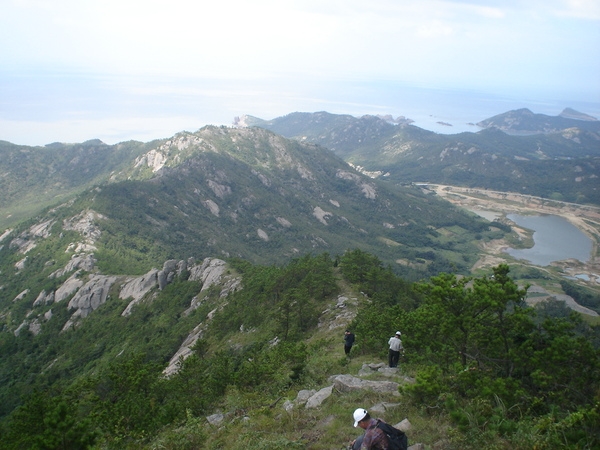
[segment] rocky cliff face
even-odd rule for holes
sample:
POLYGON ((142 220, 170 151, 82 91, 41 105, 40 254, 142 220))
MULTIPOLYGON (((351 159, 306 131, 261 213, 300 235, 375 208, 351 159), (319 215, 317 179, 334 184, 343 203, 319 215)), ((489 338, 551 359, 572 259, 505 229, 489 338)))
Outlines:
MULTIPOLYGON (((29 289, 23 290, 13 299, 13 303, 21 302, 27 297, 35 296, 24 319, 13 331, 17 337, 25 328, 37 336, 41 331, 41 324, 52 319, 52 309, 46 308, 69 298, 68 309, 72 314, 62 328, 64 332, 77 325, 90 314, 109 300, 111 291, 116 289, 118 300, 129 300, 121 315, 128 316, 138 303, 145 300, 151 301, 150 293, 155 290, 162 290, 177 277, 188 276, 191 281, 196 281, 202 286, 201 291, 207 289, 216 284, 223 283, 223 297, 239 287, 240 281, 225 276, 226 263, 220 259, 207 258, 197 265, 194 258, 165 261, 161 269, 153 268, 144 275, 136 277, 120 275, 101 274, 96 265, 97 261, 93 252, 97 250, 96 242, 102 235, 98 222, 107 218, 92 210, 87 210, 62 221, 62 232, 75 231, 80 239, 67 243, 65 252, 72 256, 62 267, 53 271, 48 275, 48 279, 65 279, 52 290, 43 289, 35 294, 29 289)), ((59 226, 55 220, 48 220, 31 226, 10 240, 9 246, 21 254, 28 254, 58 231, 54 226, 59 226)), ((17 271, 25 270, 28 266, 26 255, 14 266, 17 271)), ((54 266, 56 261, 51 260, 46 262, 45 266, 54 266)), ((191 312, 197 305, 193 300, 189 310, 191 312)), ((8 232, 3 235, 3 239, 10 237, 12 233, 8 232)))

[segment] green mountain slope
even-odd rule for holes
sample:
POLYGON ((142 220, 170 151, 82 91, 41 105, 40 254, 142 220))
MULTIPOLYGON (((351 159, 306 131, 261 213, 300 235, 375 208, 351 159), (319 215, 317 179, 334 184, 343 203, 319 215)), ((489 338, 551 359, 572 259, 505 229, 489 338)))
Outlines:
POLYGON ((30 217, 49 205, 55 204, 70 197, 85 188, 106 180, 113 171, 122 169, 129 164, 136 156, 152 147, 153 143, 144 144, 140 142, 131 141, 110 146, 96 139, 79 144, 68 144, 56 143, 41 147, 20 146, 4 141, 0 141, 0 193, 0 229, 6 228, 30 217))
MULTIPOLYGON (((401 186, 363 175, 325 147, 301 140, 290 140, 261 128, 206 127, 194 133, 180 133, 168 139, 118 149, 96 142, 48 153, 50 162, 71 156, 73 167, 44 172, 43 161, 24 157, 21 178, 36 167, 42 179, 62 179, 57 191, 70 197, 0 234, 0 449, 53 448, 141 449, 146 448, 307 448, 340 448, 357 435, 349 419, 354 407, 380 408, 392 424, 410 416, 412 441, 463 448, 530 448, 561 443, 596 445, 598 360, 598 331, 553 304, 536 317, 524 302, 525 291, 506 276, 507 266, 474 280, 466 276, 479 254, 478 243, 504 236, 509 227, 472 217, 414 186, 401 186), (402 328, 408 352, 400 373, 384 371, 388 334, 402 328), (341 389, 333 379, 341 374, 345 379, 399 383, 387 391, 341 389), (343 356, 342 333, 351 326, 359 336, 350 360, 343 356), (298 399, 311 390, 331 394, 317 407, 308 407, 298 399)), ((414 128, 393 126, 367 116, 355 127, 351 117, 343 116, 348 133, 335 142, 365 142, 364 151, 402 131, 422 142, 438 143, 439 136, 414 128)), ((337 116, 326 116, 328 131, 323 136, 335 137, 337 116)), ((588 301, 597 305, 595 293, 585 291, 588 301)), ((14 158, 33 149, 12 149, 14 158)), ((20 194, 14 177, 13 205, 20 194)))
MULTIPOLYGON (((341 255, 350 248, 372 253, 408 279, 421 279, 444 270, 467 273, 479 256, 478 241, 502 236, 505 232, 489 226, 488 222, 465 213, 416 187, 397 189, 356 172, 332 152, 318 146, 289 140, 261 128, 206 127, 195 133, 181 133, 141 153, 120 171, 114 171, 110 181, 87 189, 70 200, 52 208, 0 235, 0 313, 7 354, 19 354, 20 337, 29 336, 35 344, 70 330, 78 337, 61 344, 80 349, 53 362, 63 350, 45 345, 25 349, 34 359, 6 359, 4 369, 12 382, 20 386, 15 373, 25 375, 53 366, 59 371, 49 377, 71 376, 85 364, 93 368, 98 358, 116 354, 100 341, 100 336, 125 333, 124 341, 154 339, 148 336, 167 326, 170 332, 150 347, 161 361, 170 358, 194 324, 181 316, 181 309, 146 330, 142 319, 132 319, 134 326, 99 324, 94 331, 77 327, 100 308, 107 314, 106 321, 118 321, 130 301, 123 288, 135 279, 141 284, 185 273, 195 263, 209 257, 243 260, 272 267, 309 254, 341 255)), ((167 298, 184 310, 189 308, 192 295, 183 286, 173 287, 167 298)), ((20 389, 15 388, 9 404, 17 403, 20 389)))
POLYGON ((141 273, 169 258, 185 259, 191 255, 209 255, 244 258, 255 263, 280 263, 292 257, 312 252, 342 253, 345 249, 357 247, 375 254, 409 276, 416 277, 452 267, 466 271, 478 255, 474 243, 475 233, 487 233, 488 226, 485 221, 471 217, 415 187, 396 189, 358 173, 329 151, 317 146, 290 141, 265 130, 207 127, 195 133, 182 133, 141 155, 124 170, 113 173, 111 182, 84 192, 75 199, 18 228, 5 238, 8 244, 2 257, 5 268, 18 263, 33 242, 42 241, 49 246, 65 247, 70 230, 64 230, 64 223, 78 223, 89 211, 93 218, 95 254, 104 273, 141 273), (418 260, 422 263, 415 265, 405 262, 418 260))
POLYGON ((213 448, 249 449, 270 448, 342 448, 359 434, 352 426, 351 413, 358 405, 394 424, 407 419, 410 443, 462 448, 531 448, 563 444, 593 449, 600 441, 597 431, 597 384, 600 374, 600 355, 594 342, 598 331, 571 316, 556 319, 557 305, 534 310, 524 305, 524 292, 507 276, 508 266, 495 267, 492 273, 476 279, 444 274, 414 285, 397 277, 374 256, 358 251, 351 251, 332 261, 327 254, 298 258, 283 266, 257 266, 238 260, 218 265, 192 263, 161 287, 155 284, 131 309, 125 307, 132 298, 121 298, 119 291, 132 280, 115 282, 106 301, 73 327, 63 328, 72 309, 63 301, 35 306, 29 321, 43 312, 39 330, 0 334, 1 411, 0 426, 0 449, 49 448, 143 449, 148 448, 190 449, 213 448), (399 370, 386 368, 387 338, 400 328, 405 349, 399 370), (349 359, 343 355, 342 331, 349 327, 358 335, 349 359), (190 351, 177 364, 177 370, 164 376, 170 358, 186 344, 190 351), (221 267, 220 276, 209 276, 203 269, 221 267), (233 279, 242 280, 236 287, 229 282, 233 279))
MULTIPOLYGON (((250 118, 245 123, 266 128, 291 138, 323 145, 372 176, 385 175, 385 180, 401 184, 419 181, 516 192, 550 198, 556 197, 570 202, 600 204, 600 193, 597 176, 600 171, 600 136, 596 122, 558 117, 550 132, 519 136, 507 134, 494 125, 498 119, 490 119, 489 128, 476 133, 463 133, 455 135, 440 135, 409 125, 392 125, 377 117, 369 116, 355 118, 319 112, 313 114, 295 113, 268 121, 250 118)), ((505 113, 512 118, 521 118, 527 123, 526 117, 535 123, 545 120, 524 110, 505 113)))

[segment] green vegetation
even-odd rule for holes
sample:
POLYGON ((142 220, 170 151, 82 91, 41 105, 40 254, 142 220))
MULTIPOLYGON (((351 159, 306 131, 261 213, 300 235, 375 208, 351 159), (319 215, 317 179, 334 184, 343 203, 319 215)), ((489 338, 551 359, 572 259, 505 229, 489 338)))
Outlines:
POLYGON ((600 446, 600 354, 597 328, 585 324, 575 315, 558 314, 556 309, 528 308, 524 302, 525 292, 510 279, 508 266, 502 264, 486 275, 465 278, 447 272, 416 283, 398 277, 374 255, 355 249, 333 259, 327 254, 297 258, 283 266, 259 266, 240 259, 229 260, 229 269, 243 276, 243 288, 222 300, 219 288, 202 292, 197 310, 184 314, 192 298, 200 294, 200 284, 182 278, 149 296, 126 317, 120 316, 125 304, 115 295, 74 329, 59 332, 68 317, 66 308, 54 305, 55 315, 38 335, 1 333, 0 362, 2 414, 0 448, 188 449, 209 448, 253 449, 340 448, 356 436, 351 424, 351 410, 391 399, 368 391, 340 395, 314 410, 295 408, 287 412, 282 407, 283 399, 294 399, 298 390, 325 387, 332 374, 355 373, 363 363, 385 360, 387 339, 397 328, 402 330, 406 354, 401 362, 402 372, 415 378, 415 383, 402 385, 400 407, 385 416, 392 424, 407 416, 414 427, 409 433, 410 443, 446 440, 448 448, 591 449, 600 446), (350 359, 343 357, 342 336, 346 324, 329 327, 336 319, 335 303, 340 294, 357 297, 356 315, 350 325, 358 339, 350 359), (206 324, 191 356, 182 362, 178 373, 167 378, 161 372, 184 338, 199 323, 206 324), (221 411, 225 421, 218 427, 210 426, 204 417, 221 411))
POLYGON ((57 143, 41 147, 20 146, 0 140, 0 170, 4 175, 0 180, 0 230, 15 225, 41 211, 49 205, 53 205, 73 197, 87 188, 106 180, 115 171, 122 170, 133 161, 136 156, 148 150, 154 143, 145 144, 140 142, 130 141, 110 146, 98 140, 92 140, 78 144, 67 144, 57 143))
POLYGON ((562 288, 565 293, 573 298, 577 303, 581 305, 592 309, 598 311, 600 310, 600 295, 593 291, 582 286, 576 284, 567 280, 562 280, 560 284, 562 288))
POLYGON ((412 126, 394 126, 374 116, 355 117, 325 113, 295 113, 268 121, 253 120, 256 125, 292 138, 315 143, 331 149, 345 160, 368 171, 386 173, 385 179, 396 184, 427 181, 433 183, 507 191, 584 204, 600 205, 600 194, 597 188, 596 174, 600 169, 600 157, 597 140, 598 122, 588 122, 516 111, 505 113, 512 116, 507 132, 511 132, 511 127, 521 126, 530 131, 521 135, 511 135, 499 130, 507 126, 501 115, 486 122, 486 126, 495 125, 475 133, 462 133, 455 135, 441 135, 412 126))
MULTIPOLYGON (((371 392, 338 393, 317 409, 282 408, 303 389, 320 389, 331 384, 330 376, 342 373, 356 374, 366 363, 385 361, 389 334, 401 328, 407 350, 401 370, 416 381, 401 388, 400 406, 384 417, 393 424, 408 416, 412 424, 411 442, 447 442, 451 448, 597 448, 600 327, 582 320, 556 301, 529 308, 523 303, 524 291, 509 276, 508 265, 467 276, 479 256, 478 243, 506 237, 511 228, 464 213, 416 186, 395 186, 411 179, 401 173, 424 174, 449 143, 435 134, 392 126, 373 117, 364 117, 356 128, 352 117, 345 115, 347 144, 362 141, 362 148, 343 147, 349 160, 376 161, 391 132, 396 146, 412 139, 405 154, 415 156, 417 148, 430 150, 399 166, 392 150, 384 156, 391 172, 387 182, 360 176, 332 153, 315 145, 288 141, 265 130, 210 127, 151 144, 130 143, 108 146, 98 142, 31 149, 0 143, 15 168, 3 181, 6 192, 0 211, 8 214, 19 201, 30 202, 26 192, 39 192, 40 206, 80 193, 70 201, 42 211, 38 218, 20 222, 0 245, 0 318, 0 448, 191 449, 339 448, 356 435, 349 419, 352 409, 390 401, 390 396, 371 392), (121 315, 131 299, 118 298, 126 278, 174 261, 217 254, 228 260, 227 274, 242 277, 242 288, 222 298, 219 284, 206 289, 183 271, 161 289, 153 289, 125 316, 121 315), (82 283, 97 273, 116 277, 105 302, 64 330, 74 311, 67 306, 73 294, 59 300, 45 300, 45 294, 55 293, 76 272, 82 283), (197 340, 176 374, 165 377, 164 368, 193 330, 197 340), (132 163, 135 158, 151 149, 162 152, 164 168, 132 163), (344 356, 340 336, 348 325, 358 337, 350 359, 344 356), (222 425, 210 426, 205 417, 222 412, 222 425)), ((538 141, 509 141, 491 131, 444 153, 443 177, 475 183, 487 179, 510 183, 502 164, 521 160, 519 152, 538 147, 538 141), (494 163, 476 153, 490 142, 508 154, 494 163), (469 154, 469 166, 460 165, 460 153, 469 154)), ((596 294, 565 282, 562 289, 590 308, 598 308, 596 294)), ((518 265, 512 273, 521 280, 553 282, 549 272, 518 265)), ((289 123, 290 130, 319 137, 313 128, 289 123)), ((320 114, 332 134, 338 118, 320 114)), ((548 196, 569 198, 570 193, 554 186, 548 196)), ((568 160, 566 167, 577 170, 578 161, 568 160)), ((588 198, 584 182, 578 195, 588 198)))
MULTIPOLYGON (((93 222, 98 237, 94 239, 94 253, 100 273, 120 275, 139 275, 169 259, 186 259, 191 255, 219 254, 242 258, 256 264, 285 264, 292 256, 317 252, 342 253, 351 245, 378 256, 406 278, 415 281, 444 271, 467 273, 478 257, 477 241, 493 239, 505 233, 497 228, 493 231, 483 219, 465 213, 442 200, 411 186, 399 187, 358 175, 333 154, 320 147, 286 140, 265 130, 237 130, 208 127, 197 135, 187 134, 178 137, 202 142, 179 151, 176 143, 163 151, 173 157, 160 175, 147 180, 147 173, 140 174, 141 167, 121 172, 107 183, 87 189, 69 202, 45 210, 38 217, 17 226, 9 239, 22 234, 33 240, 28 228, 47 221, 55 222, 51 236, 42 238, 57 246, 52 257, 58 262, 65 257, 66 239, 57 237, 65 231, 60 225, 87 212, 97 213, 93 222), (326 218, 318 218, 316 211, 322 211, 326 218), (278 158, 279 152, 284 152, 288 158, 278 158), (211 152, 200 146, 211 144, 211 152), (373 193, 368 198, 364 190, 373 193)), ((1 250, 0 266, 9 261, 14 268, 18 255, 10 249, 1 250)), ((5 265, 5 275, 15 272, 10 265, 5 265)), ((79 242, 70 230, 72 242, 79 242)), ((40 258, 50 256, 39 251, 40 258)), ((38 291, 35 286, 27 286, 33 291, 38 291)))

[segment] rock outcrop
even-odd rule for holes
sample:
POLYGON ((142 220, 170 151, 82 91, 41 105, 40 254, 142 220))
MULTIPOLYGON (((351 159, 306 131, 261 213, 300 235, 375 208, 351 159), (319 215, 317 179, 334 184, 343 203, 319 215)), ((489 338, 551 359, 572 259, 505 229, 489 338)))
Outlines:
MULTIPOLYGON (((188 315, 202 303, 202 293, 215 285, 221 286, 220 298, 224 298, 241 287, 241 278, 228 275, 226 275, 227 267, 225 261, 213 258, 205 258, 201 264, 190 267, 190 274, 188 280, 193 281, 200 281, 202 285, 199 296, 195 296, 192 300, 190 306, 183 314, 188 315)), ((170 360, 168 365, 162 373, 166 376, 170 376, 176 373, 179 369, 180 363, 192 354, 192 349, 198 339, 200 339, 208 323, 211 319, 215 311, 211 311, 208 315, 205 321, 197 325, 182 343, 180 347, 170 360)), ((224 303, 220 306, 222 307, 227 303, 224 303)))
POLYGON ((332 385, 321 389, 308 398, 305 405, 305 408, 310 409, 319 407, 324 401, 332 395, 334 385, 332 385))
POLYGON ((42 290, 38 295, 36 299, 33 303, 33 307, 36 307, 46 305, 53 303, 55 299, 55 295, 54 291, 48 293, 44 290, 42 290))
POLYGON ((75 309, 75 311, 63 327, 63 332, 73 326, 77 318, 85 318, 93 311, 106 302, 111 287, 117 280, 116 276, 95 275, 82 287, 80 288, 70 301, 68 305, 68 309, 75 309))
POLYGON ((92 272, 97 261, 92 254, 87 254, 79 255, 73 255, 73 256, 69 262, 65 266, 65 267, 54 272, 49 275, 49 278, 59 278, 66 274, 79 269, 88 272, 92 272))
POLYGON ((224 280, 224 275, 227 269, 225 261, 214 258, 205 258, 200 265, 196 265, 190 269, 190 274, 188 280, 193 281, 200 281, 202 285, 201 292, 206 290, 216 284, 223 284, 223 289, 221 293, 221 297, 226 296, 231 290, 235 290, 239 285, 240 279, 230 277, 226 280, 224 280))
POLYGON ((350 375, 339 375, 332 377, 334 387, 340 392, 349 393, 354 391, 367 390, 382 394, 399 395, 399 383, 388 381, 376 381, 366 380, 350 375))
POLYGON ((54 300, 55 302, 59 302, 65 299, 74 293, 85 283, 77 277, 81 274, 81 270, 78 270, 70 277, 55 291, 54 300))
POLYGON ((13 303, 21 300, 28 294, 30 290, 28 289, 26 289, 21 292, 13 299, 13 303))
POLYGON ((133 307, 153 288, 158 285, 158 269, 153 268, 143 276, 131 279, 129 279, 121 289, 119 295, 119 299, 124 299, 133 298, 127 306, 121 315, 124 316, 129 316, 133 307))

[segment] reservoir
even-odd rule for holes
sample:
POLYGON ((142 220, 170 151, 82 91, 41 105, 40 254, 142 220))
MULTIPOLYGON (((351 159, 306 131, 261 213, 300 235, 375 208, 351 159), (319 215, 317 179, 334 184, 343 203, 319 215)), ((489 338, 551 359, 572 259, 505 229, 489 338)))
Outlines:
POLYGON ((506 217, 521 227, 534 230, 533 236, 534 246, 529 249, 514 249, 510 248, 505 251, 515 259, 524 259, 536 265, 545 266, 554 261, 559 261, 569 259, 576 259, 582 262, 590 261, 592 249, 592 240, 576 227, 562 217, 553 215, 533 216, 525 216, 510 214, 506 217))

